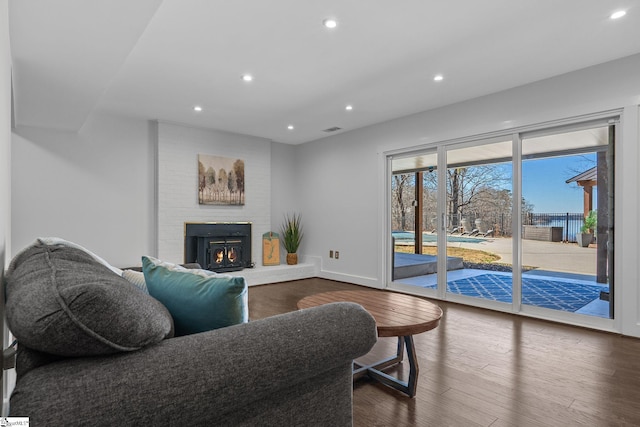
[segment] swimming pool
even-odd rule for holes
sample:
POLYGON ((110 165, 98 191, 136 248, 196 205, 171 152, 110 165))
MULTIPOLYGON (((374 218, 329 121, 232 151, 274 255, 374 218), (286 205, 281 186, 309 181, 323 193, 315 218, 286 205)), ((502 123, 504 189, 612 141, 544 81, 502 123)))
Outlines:
MULTIPOLYGON (((447 241, 450 242, 473 243, 480 243, 485 241, 488 239, 473 237, 458 236, 452 235, 447 235, 447 241)), ((396 242, 411 242, 411 243, 415 241, 415 234, 412 232, 392 232, 392 237, 394 237, 396 242)), ((422 242, 437 242, 437 234, 426 233, 422 233, 422 242)))

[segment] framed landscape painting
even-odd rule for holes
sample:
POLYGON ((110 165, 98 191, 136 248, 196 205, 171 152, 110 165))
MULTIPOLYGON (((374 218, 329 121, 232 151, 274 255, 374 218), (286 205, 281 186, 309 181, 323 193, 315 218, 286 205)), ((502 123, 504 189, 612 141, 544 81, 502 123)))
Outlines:
POLYGON ((199 204, 210 205, 245 205, 244 170, 244 161, 241 159, 237 159, 212 155, 198 154, 198 196, 199 204))

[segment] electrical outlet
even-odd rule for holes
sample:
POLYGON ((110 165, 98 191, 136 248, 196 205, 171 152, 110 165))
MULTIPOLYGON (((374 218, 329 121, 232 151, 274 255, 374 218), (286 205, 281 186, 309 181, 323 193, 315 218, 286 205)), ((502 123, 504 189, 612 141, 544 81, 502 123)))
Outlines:
POLYGON ((334 252, 335 251, 331 250, 329 252, 329 257, 332 258, 334 257, 334 252))
POLYGON ((335 259, 339 259, 339 251, 335 251, 335 259))

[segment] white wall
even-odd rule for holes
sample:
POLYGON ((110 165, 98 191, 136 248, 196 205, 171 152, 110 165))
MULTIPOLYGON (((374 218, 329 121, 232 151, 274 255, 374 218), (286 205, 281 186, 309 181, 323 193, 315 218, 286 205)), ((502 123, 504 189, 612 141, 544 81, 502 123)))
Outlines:
MULTIPOLYGON (((271 230, 280 234, 285 214, 301 213, 301 204, 296 195, 301 192, 298 190, 299 182, 297 178, 299 173, 298 166, 296 159, 296 147, 289 144, 271 142, 271 186, 272 190, 271 205, 271 230)), ((281 249, 281 262, 285 262, 286 253, 281 249)), ((303 243, 300 249, 300 254, 304 253, 304 243, 307 239, 303 239, 303 243)), ((302 218, 305 222, 307 218, 302 218)))
MULTIPOLYGON (((11 165, 10 161, 11 155, 11 66, 8 21, 8 1, 0 0, 0 283, 4 282, 4 270, 9 261, 11 255, 8 250, 10 243, 11 195, 11 165)), ((0 292, 0 317, 2 321, 0 328, 0 343, 6 348, 4 317, 4 292, 0 292)), ((7 375, 0 373, 2 377, 1 394, 2 416, 6 415, 6 409, 7 403, 4 398, 9 395, 8 388, 7 375)))
POLYGON ((147 121, 118 118, 107 115, 92 115, 79 134, 38 128, 19 128, 14 131, 12 142, 12 253, 16 253, 39 237, 46 236, 62 237, 87 247, 117 266, 140 265, 141 254, 155 254, 155 220, 153 192, 154 146, 153 130, 147 121))
POLYGON ((380 235, 385 228, 381 215, 386 185, 382 177, 384 153, 391 150, 423 146, 443 141, 626 107, 622 127, 624 132, 617 151, 618 215, 615 224, 620 236, 616 247, 618 307, 625 301, 625 311, 617 313, 624 324, 619 327, 627 334, 640 336, 640 298, 638 294, 638 188, 639 138, 637 106, 640 102, 640 55, 623 59, 466 102, 398 119, 302 145, 297 149, 298 175, 299 184, 298 197, 306 217, 307 237, 304 253, 323 257, 321 276, 379 287, 387 286, 380 272, 385 253, 380 235), (340 260, 329 260, 328 249, 340 249, 340 260))
POLYGON ((271 143, 264 139, 219 131, 207 130, 166 123, 158 123, 158 256, 163 260, 180 263, 184 261, 184 222, 252 222, 252 259, 257 264, 261 263, 262 245, 262 234, 271 230, 271 143), (202 154, 243 159, 245 164, 245 206, 198 205, 198 154, 202 154))
POLYGON ((7 252, 10 234, 11 202, 10 198, 11 190, 11 96, 11 64, 8 23, 8 0, 0 0, 0 280, 2 280, 5 265, 11 253, 7 252))
POLYGON ((322 257, 323 277, 366 285, 380 287, 381 283, 378 275, 380 230, 378 219, 378 202, 381 189, 377 186, 378 176, 377 150, 374 145, 369 145, 370 138, 368 129, 357 132, 301 145, 297 151, 298 173, 296 179, 298 183, 297 199, 304 218, 305 234, 302 250, 304 254, 322 257), (340 259, 329 258, 329 250, 340 252, 340 259))

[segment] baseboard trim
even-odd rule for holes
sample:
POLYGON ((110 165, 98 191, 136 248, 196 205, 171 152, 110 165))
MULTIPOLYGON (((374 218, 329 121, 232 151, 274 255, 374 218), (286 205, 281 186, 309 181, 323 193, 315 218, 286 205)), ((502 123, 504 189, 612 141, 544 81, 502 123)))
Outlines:
POLYGON ((347 274, 324 270, 319 272, 318 277, 326 279, 344 282, 379 289, 385 288, 384 287, 377 278, 372 278, 347 274))

